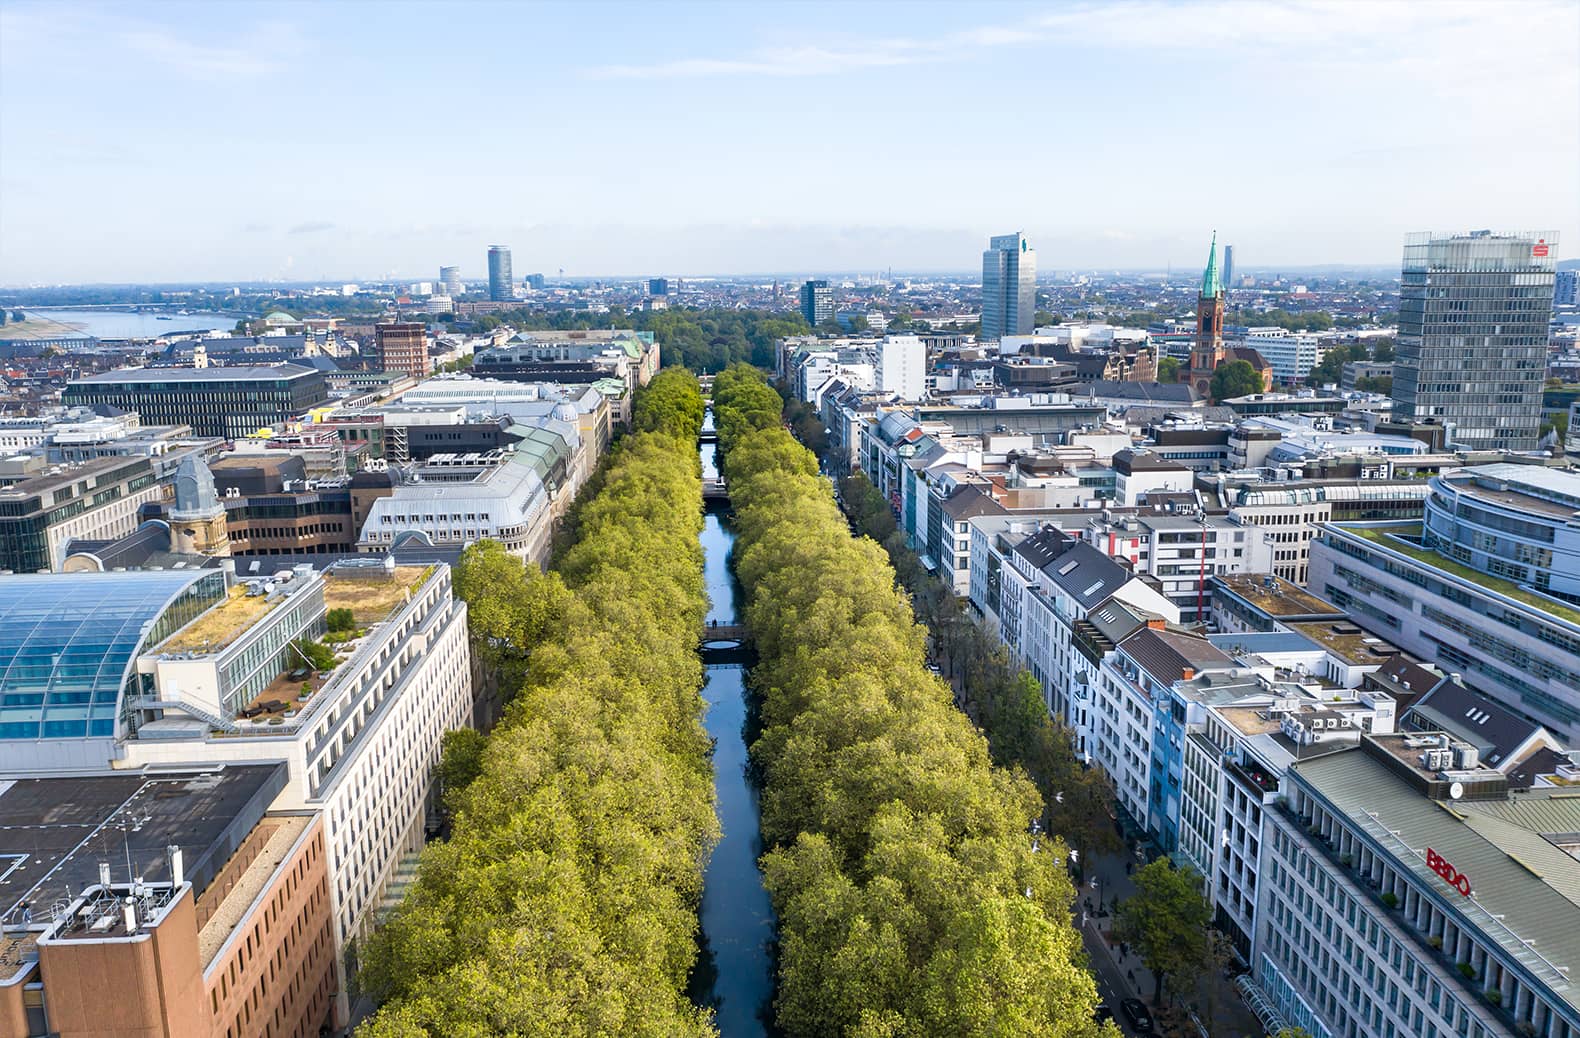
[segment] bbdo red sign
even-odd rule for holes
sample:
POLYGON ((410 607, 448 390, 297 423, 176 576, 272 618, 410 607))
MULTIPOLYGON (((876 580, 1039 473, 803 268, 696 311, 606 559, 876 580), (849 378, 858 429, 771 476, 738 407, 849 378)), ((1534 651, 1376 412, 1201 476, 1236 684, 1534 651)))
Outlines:
POLYGON ((1471 893, 1471 885, 1468 877, 1458 871, 1445 859, 1431 848, 1426 849, 1426 864, 1450 885, 1459 891, 1463 895, 1468 897, 1471 893))

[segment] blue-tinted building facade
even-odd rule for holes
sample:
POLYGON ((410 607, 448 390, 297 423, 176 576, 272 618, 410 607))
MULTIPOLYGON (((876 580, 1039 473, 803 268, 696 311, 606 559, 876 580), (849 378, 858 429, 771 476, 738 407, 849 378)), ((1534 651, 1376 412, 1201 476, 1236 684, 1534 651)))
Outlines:
POLYGON ((225 577, 217 570, 7 576, 0 579, 0 743, 16 740, 114 738, 122 724, 123 701, 136 680, 135 661, 140 652, 164 639, 226 596, 225 577))

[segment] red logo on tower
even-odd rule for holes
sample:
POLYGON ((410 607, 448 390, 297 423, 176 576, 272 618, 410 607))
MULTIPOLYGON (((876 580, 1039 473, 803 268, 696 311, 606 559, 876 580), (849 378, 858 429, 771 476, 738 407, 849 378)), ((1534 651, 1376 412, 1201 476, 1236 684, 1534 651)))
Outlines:
POLYGON ((1458 871, 1440 855, 1431 848, 1426 849, 1426 862, 1428 866, 1451 886, 1467 897, 1471 894, 1471 885, 1468 877, 1458 871))
POLYGON ((1544 258, 1549 255, 1550 249, 1543 238, 1531 248, 1533 257, 1544 258))

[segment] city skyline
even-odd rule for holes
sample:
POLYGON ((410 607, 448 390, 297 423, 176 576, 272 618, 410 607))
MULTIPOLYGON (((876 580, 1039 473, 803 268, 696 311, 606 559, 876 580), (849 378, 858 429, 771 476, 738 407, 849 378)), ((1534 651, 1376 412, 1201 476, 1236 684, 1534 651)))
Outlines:
POLYGON ((1397 264, 1404 233, 1432 227, 1556 227, 1572 257, 1580 207, 1580 7, 1564 0, 1510 6, 1297 2, 1251 5, 1215 0, 1198 4, 849 6, 832 22, 805 6, 713 7, 703 19, 680 9, 631 7, 610 18, 563 6, 454 5, 435 18, 397 7, 370 21, 354 5, 57 7, 11 2, 0 8, 0 118, 13 145, 0 151, 0 283, 361 278, 455 264, 476 280, 489 243, 512 244, 518 268, 580 275, 877 269, 970 270, 986 236, 1018 226, 1037 244, 1044 268, 1159 268, 1197 263, 1203 233, 1215 228, 1238 248, 1237 267, 1397 264), (436 130, 416 162, 387 164, 382 149, 340 148, 338 139, 436 130), (1036 173, 985 193, 979 137, 1036 173), (523 54, 534 63, 503 124, 489 97, 523 54), (785 125, 797 112, 817 115, 827 142, 795 142, 785 125))

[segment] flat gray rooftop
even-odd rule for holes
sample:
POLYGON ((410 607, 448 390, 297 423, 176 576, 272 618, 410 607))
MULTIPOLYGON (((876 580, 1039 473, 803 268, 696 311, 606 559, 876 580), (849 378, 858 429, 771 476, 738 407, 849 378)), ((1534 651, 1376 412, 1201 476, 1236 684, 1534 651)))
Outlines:
POLYGON ((114 882, 126 882, 128 869, 151 882, 169 882, 166 847, 181 846, 186 875, 199 895, 263 815, 288 780, 284 762, 216 767, 212 769, 0 781, 0 921, 7 925, 21 924, 24 906, 31 911, 33 926, 48 924, 51 910, 99 879, 99 862, 109 862, 114 882))

